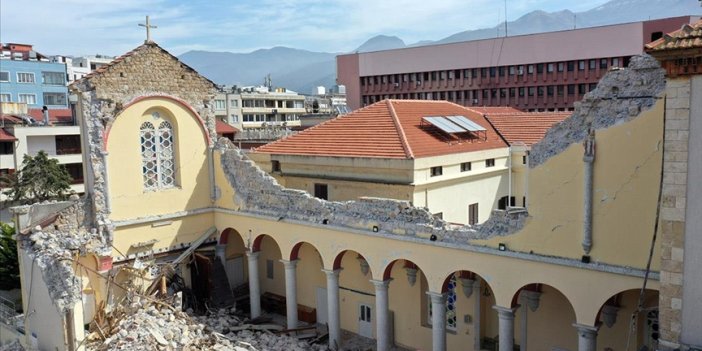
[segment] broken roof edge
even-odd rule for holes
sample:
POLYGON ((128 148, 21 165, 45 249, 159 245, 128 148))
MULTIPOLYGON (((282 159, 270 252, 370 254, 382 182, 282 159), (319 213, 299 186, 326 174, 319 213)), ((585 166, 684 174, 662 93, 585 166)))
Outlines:
POLYGON ((238 211, 258 215, 279 219, 285 218, 313 225, 326 224, 338 227, 371 232, 376 225, 382 233, 377 235, 408 236, 428 239, 428 242, 439 241, 461 245, 471 245, 470 240, 481 239, 512 234, 522 229, 529 212, 523 209, 516 209, 508 211, 494 211, 488 221, 479 225, 454 225, 434 217, 427 208, 412 206, 409 202, 400 200, 368 197, 353 201, 337 202, 324 200, 314 197, 305 191, 283 187, 271 176, 261 169, 229 140, 220 138, 215 148, 221 155, 220 165, 227 181, 234 191, 233 199, 238 211), (246 184, 258 184, 258 189, 252 189, 246 184), (268 196, 260 196, 262 192, 268 196))
POLYGON ((542 164, 548 160, 564 151, 572 144, 583 142, 588 136, 590 130, 597 130, 606 129, 615 125, 635 119, 643 112, 652 108, 661 97, 665 89, 665 70, 661 68, 657 60, 647 54, 633 56, 628 67, 609 71, 598 83, 596 88, 592 91, 587 93, 581 101, 575 103, 575 110, 571 116, 551 127, 540 141, 532 145, 529 158, 529 167, 533 168, 542 164))

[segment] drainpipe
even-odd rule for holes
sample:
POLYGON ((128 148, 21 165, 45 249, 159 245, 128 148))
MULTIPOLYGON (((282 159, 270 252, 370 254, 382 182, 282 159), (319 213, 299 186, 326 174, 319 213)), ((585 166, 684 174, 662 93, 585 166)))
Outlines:
POLYGON ((64 319, 64 328, 66 341, 67 351, 76 351, 75 336, 74 313, 73 307, 66 312, 64 319))
POLYGON ((593 174, 595 154, 595 131, 590 128, 589 135, 583 143, 584 151, 584 155, 583 159, 584 163, 584 203, 583 226, 583 237, 582 246, 585 254, 589 254, 592 246, 592 218, 593 196, 593 174))
POLYGON ((528 200, 529 196, 529 183, 530 165, 529 167, 530 159, 529 161, 530 155, 530 148, 525 151, 526 155, 526 162, 525 169, 524 184, 523 207, 527 209, 527 205, 526 201, 528 200))
MULTIPOLYGON (((508 196, 506 207, 508 210, 511 206, 512 190, 512 148, 511 144, 508 149, 509 150, 508 161, 508 196)), ((515 203, 516 205, 516 200, 515 203)))

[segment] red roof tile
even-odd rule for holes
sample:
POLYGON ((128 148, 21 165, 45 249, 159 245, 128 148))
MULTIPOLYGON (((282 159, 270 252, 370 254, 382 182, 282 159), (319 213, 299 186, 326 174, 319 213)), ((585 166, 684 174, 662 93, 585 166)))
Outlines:
POLYGON ((545 135, 548 129, 570 116, 573 112, 517 112, 515 113, 489 113, 485 116, 494 127, 510 145, 520 144, 521 143, 530 146, 541 140, 545 135))
POLYGON ((681 49, 702 48, 702 20, 701 20, 691 25, 685 23, 681 29, 667 34, 657 40, 650 43, 645 46, 646 50, 650 52, 681 49))
MULTIPOLYGON (((73 120, 72 113, 71 109, 48 109, 49 115, 49 119, 51 123, 71 123, 73 120)), ((28 114, 37 121, 43 121, 43 113, 42 109, 28 109, 28 114)))
POLYGON ((217 119, 216 122, 216 133, 219 134, 227 134, 236 133, 240 131, 236 128, 222 121, 217 119))
POLYGON ((17 140, 12 134, 8 132, 1 128, 0 129, 0 142, 13 142, 17 140))
POLYGON ((281 140, 256 148, 255 152, 278 154, 390 158, 402 158, 407 159, 507 147, 507 145, 483 116, 477 111, 446 101, 405 100, 384 100, 323 123, 281 140), (477 139, 464 135, 460 137, 445 134, 434 127, 422 122, 423 116, 463 115, 486 129, 486 141, 481 134, 477 139))

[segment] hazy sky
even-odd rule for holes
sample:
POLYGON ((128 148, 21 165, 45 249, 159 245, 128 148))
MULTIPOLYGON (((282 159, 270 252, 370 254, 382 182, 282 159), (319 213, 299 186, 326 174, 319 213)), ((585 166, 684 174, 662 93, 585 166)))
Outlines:
MULTIPOLYGON (((422 40, 436 40, 464 30, 491 27, 504 20, 504 1, 493 0, 205 0, 0 0, 0 42, 33 43, 37 51, 47 54, 83 55, 96 53, 118 55, 141 44, 145 38, 144 28, 136 26, 149 14, 152 23, 159 27, 152 32, 153 39, 175 55, 194 49, 216 51, 248 52, 256 49, 277 46, 286 46, 316 51, 343 52, 353 50, 369 38, 377 34, 396 35, 409 44, 422 40)), ((528 12, 538 9, 549 11, 564 10, 581 11, 603 4, 607 0, 508 0, 507 19, 513 20, 528 12)))

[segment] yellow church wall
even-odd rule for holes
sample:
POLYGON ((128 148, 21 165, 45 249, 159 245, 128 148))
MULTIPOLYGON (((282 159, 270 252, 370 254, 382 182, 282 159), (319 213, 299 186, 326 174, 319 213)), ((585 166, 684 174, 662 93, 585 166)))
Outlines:
POLYGON ((212 225, 213 221, 213 214, 210 212, 169 220, 163 220, 119 227, 114 231, 113 252, 113 257, 122 257, 124 253, 125 255, 135 254, 152 248, 155 250, 180 247, 180 243, 188 244, 202 236, 212 225), (134 248, 130 245, 151 240, 157 241, 151 246, 140 249, 134 248))
MULTIPOLYGON (((325 268, 332 269, 335 256, 343 250, 353 250, 362 254, 367 260, 374 278, 380 280, 386 266, 395 259, 409 259, 420 267, 426 276, 429 289, 433 291, 440 291, 446 277, 454 272, 464 270, 471 271, 485 278, 490 285, 498 305, 509 306, 514 295, 522 286, 533 283, 541 283, 550 285, 562 292, 571 301, 579 323, 588 324, 593 323, 599 308, 607 299, 618 292, 639 287, 641 283, 641 278, 618 274, 508 257, 424 244, 420 242, 406 241, 367 234, 363 232, 337 229, 332 226, 319 226, 305 225, 281 221, 275 221, 234 213, 216 212, 215 221, 218 228, 233 227, 242 232, 264 233, 271 236, 278 244, 283 255, 289 255, 294 245, 302 241, 311 243, 321 254, 325 268), (596 290, 591 289, 591 281, 600 281, 600 288, 596 290)), ((657 289, 658 281, 650 281, 651 289, 657 289)), ((393 300, 394 293, 389 300, 393 300)))
POLYGON ((317 308, 316 296, 317 292, 317 288, 326 288, 326 279, 325 274, 320 270, 323 268, 321 259, 316 249, 309 244, 303 244, 300 248, 298 255, 297 272, 296 276, 297 280, 297 292, 298 304, 309 307, 317 308))
POLYGON ((111 220, 116 221, 151 216, 206 207, 210 205, 210 194, 207 161, 207 145, 204 135, 204 130, 197 117, 184 106, 169 99, 154 97, 139 101, 129 106, 118 115, 110 129, 106 148, 108 153, 109 192, 111 204, 111 220), (148 121, 159 123, 152 116, 152 112, 158 112, 163 120, 167 120, 173 125, 174 133, 176 176, 176 186, 168 189, 144 190, 140 138, 139 130, 142 123, 148 121))
MULTIPOLYGON (((596 158, 594 164, 593 219, 593 244, 591 253, 592 261, 641 268, 645 268, 654 226, 658 191, 640 191, 640 189, 659 189, 660 181, 663 101, 659 101, 650 109, 631 121, 596 132, 596 158)), ((581 244, 583 235, 583 149, 581 144, 573 144, 563 152, 553 157, 541 165, 529 170, 528 181, 529 218, 523 230, 513 235, 474 242, 494 247, 504 242, 510 250, 560 256, 578 259, 584 254, 581 244)), ((659 270, 659 250, 656 246, 652 269, 659 270)))
POLYGON ((277 244, 272 238, 266 235, 262 239, 258 261, 258 267, 261 292, 263 293, 268 292, 281 296, 285 296, 285 278, 284 266, 280 261, 282 257, 277 244), (273 267, 271 279, 268 275, 268 264, 269 260, 272 263, 273 267))
POLYGON ((420 350, 430 350, 432 345, 432 332, 426 321, 426 310, 422 309, 425 303, 425 293, 427 284, 425 274, 420 270, 418 271, 415 286, 410 286, 404 266, 403 262, 399 261, 394 264, 391 271, 391 276, 393 279, 389 284, 388 290, 389 298, 389 308, 393 315, 395 343, 400 346, 404 346, 420 350))
MULTIPOLYGON (((370 280, 373 277, 371 271, 365 276, 361 271, 359 262, 357 259, 357 253, 352 251, 348 251, 344 255, 341 261, 342 270, 339 274, 339 294, 340 318, 341 328, 355 333, 359 333, 360 306, 362 303, 371 306, 373 313, 375 313, 375 289, 370 280)), ((373 335, 375 337, 375 316, 373 315, 371 319, 373 335)))

